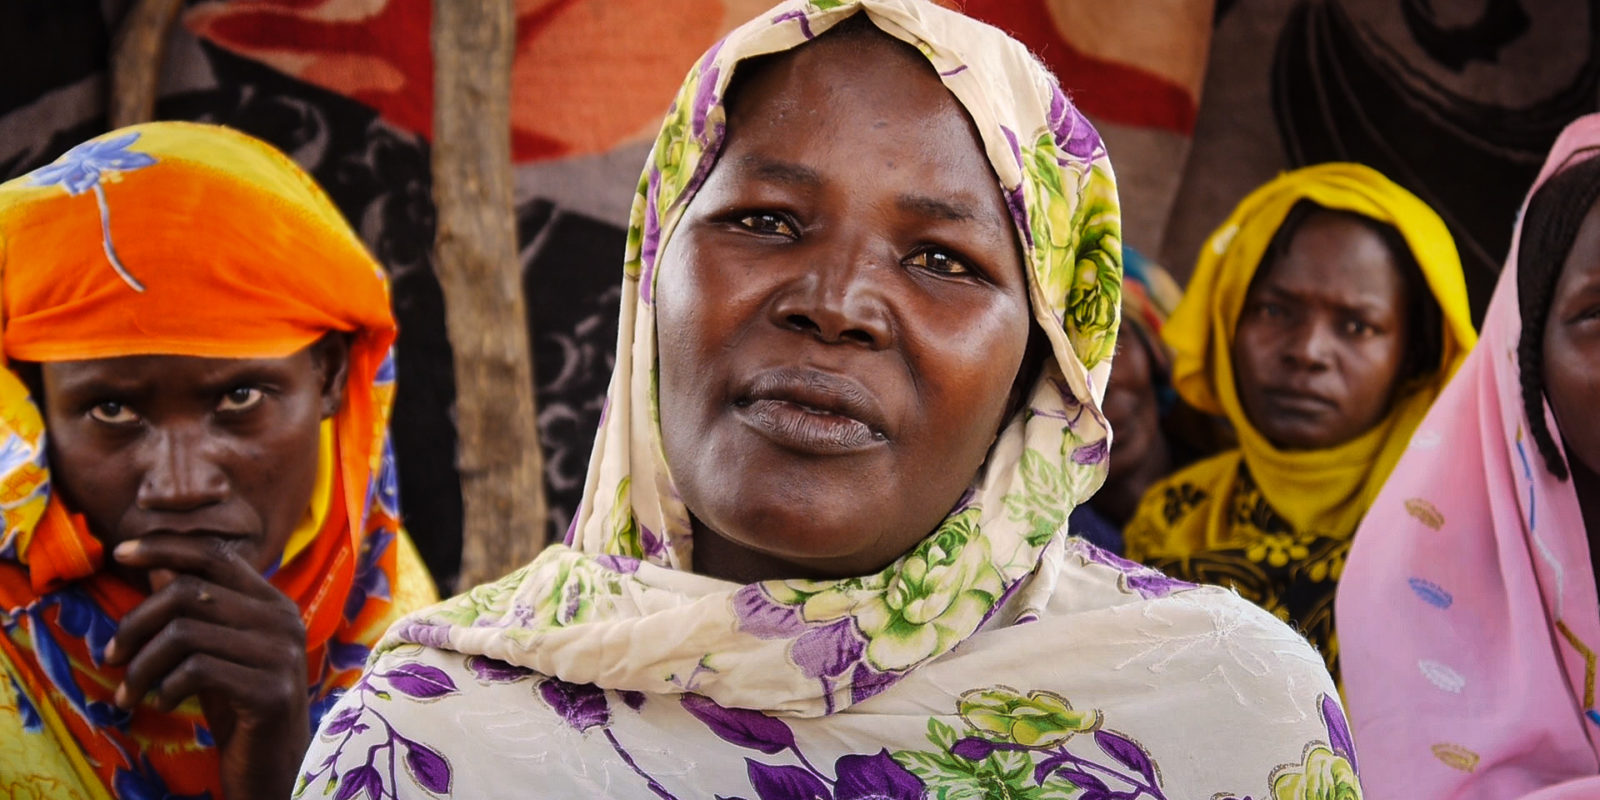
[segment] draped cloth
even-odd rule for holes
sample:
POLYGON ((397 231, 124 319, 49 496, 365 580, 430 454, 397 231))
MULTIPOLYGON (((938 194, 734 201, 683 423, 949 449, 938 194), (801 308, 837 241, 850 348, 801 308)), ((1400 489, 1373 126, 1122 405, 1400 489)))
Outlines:
MULTIPOLYGON (((1600 647, 1600 614, 1584 521, 1573 484, 1551 476, 1528 433, 1517 352, 1522 323, 1516 291, 1521 222, 1485 318, 1482 341, 1429 412, 1359 530, 1337 601, 1339 631, 1345 645, 1345 681, 1357 732, 1365 747, 1373 796, 1385 798, 1588 798, 1600 795, 1600 711, 1595 700, 1595 653, 1600 647)), ((1600 116, 1592 115, 1572 123, 1557 140, 1531 192, 1563 169, 1600 153, 1600 116)), ((1543 411, 1559 448, 1559 429, 1547 405, 1543 411)))
POLYGON ((1444 222, 1420 200, 1369 167, 1335 162, 1287 172, 1248 195, 1202 247, 1194 276, 1162 335, 1175 352, 1173 383, 1184 400, 1199 410, 1224 416, 1237 433, 1239 447, 1196 463, 1151 486, 1125 531, 1129 556, 1187 580, 1228 585, 1304 630, 1336 670, 1338 647, 1332 616, 1335 589, 1356 527, 1404 449, 1412 431, 1477 338, 1471 324, 1460 260, 1444 222), (1442 312, 1441 359, 1422 378, 1403 388, 1386 417, 1371 429, 1342 445, 1318 450, 1286 451, 1273 446, 1247 418, 1237 392, 1231 345, 1248 288, 1277 231, 1291 210, 1302 201, 1357 214, 1395 227, 1410 250, 1442 312))
POLYGON ((920 797, 937 789, 1005 785, 1013 796, 1089 791, 1128 797, 1261 796, 1269 786, 1345 785, 1355 792, 1352 754, 1330 680, 1303 638, 1226 592, 1182 586, 1065 535, 1066 515, 1103 481, 1109 433, 1098 405, 1118 324, 1121 243, 1115 181, 1098 135, 1026 50, 999 31, 920 0, 790 1, 735 30, 694 64, 668 115, 638 185, 625 263, 617 361, 580 511, 566 539, 512 574, 401 621, 386 636, 361 685, 330 712, 303 765, 303 795, 520 797, 530 786, 551 797, 920 797), (774 580, 742 585, 694 574, 690 521, 661 454, 654 376, 657 349, 653 299, 658 255, 714 163, 729 124, 722 98, 741 60, 797 47, 861 12, 883 33, 917 46, 971 119, 1016 224, 1034 318, 1054 352, 1019 412, 1004 425, 965 497, 927 537, 878 573, 831 580, 774 580), (1227 753, 1192 758, 1201 730, 1235 741, 1227 753))
MULTIPOLYGON (((433 590, 399 524, 396 476, 386 430, 395 377, 390 350, 395 334, 384 275, 322 191, 287 156, 228 128, 184 123, 154 123, 115 131, 76 147, 53 164, 0 186, 0 302, 4 361, 50 362, 141 355, 266 358, 292 355, 332 330, 351 335, 349 377, 341 408, 322 427, 319 466, 312 500, 269 580, 300 607, 306 634, 308 680, 315 718, 356 678, 372 644, 397 615, 432 600, 433 590)), ((80 516, 64 505, 52 485, 44 418, 24 382, 8 367, 0 370, 0 616, 0 788, 55 797, 215 796, 218 790, 217 753, 198 703, 193 697, 170 714, 145 704, 129 714, 111 704, 123 669, 104 665, 101 655, 123 617, 147 596, 105 569, 108 556, 80 516)))

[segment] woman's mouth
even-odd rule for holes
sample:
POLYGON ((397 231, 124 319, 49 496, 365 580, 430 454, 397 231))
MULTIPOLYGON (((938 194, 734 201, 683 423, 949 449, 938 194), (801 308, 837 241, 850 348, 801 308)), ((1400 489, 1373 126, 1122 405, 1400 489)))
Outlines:
POLYGON ((863 451, 883 444, 888 441, 874 420, 882 419, 871 396, 865 389, 849 379, 813 370, 783 369, 762 374, 753 383, 749 392, 733 405, 739 418, 761 435, 782 448, 814 455, 840 455, 863 451))
POLYGON ((1288 389, 1268 389, 1262 393, 1270 405, 1278 412, 1294 416, 1318 417, 1339 411, 1337 403, 1319 394, 1300 390, 1288 389))

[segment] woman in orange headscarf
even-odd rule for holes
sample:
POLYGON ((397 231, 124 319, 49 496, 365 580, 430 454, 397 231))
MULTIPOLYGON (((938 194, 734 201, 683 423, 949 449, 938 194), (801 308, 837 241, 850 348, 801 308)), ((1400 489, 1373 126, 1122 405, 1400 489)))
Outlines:
POLYGON ((117 131, 74 148, 54 164, 0 186, 0 343, 0 513, 0 792, 91 798, 287 796, 311 728, 342 690, 355 682, 370 646, 392 619, 430 600, 434 592, 398 521, 395 475, 385 426, 393 394, 393 322, 384 275, 320 189, 288 158, 254 139, 220 127, 158 122, 117 131))

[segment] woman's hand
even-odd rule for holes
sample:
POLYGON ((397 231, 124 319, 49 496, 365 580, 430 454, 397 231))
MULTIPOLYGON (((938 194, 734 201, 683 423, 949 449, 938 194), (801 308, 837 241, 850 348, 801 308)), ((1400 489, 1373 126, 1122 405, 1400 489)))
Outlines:
POLYGON ((125 616, 105 655, 108 665, 126 664, 125 676, 115 695, 116 705, 132 710, 147 693, 155 692, 157 707, 166 713, 191 696, 198 696, 210 731, 219 752, 223 795, 229 800, 257 797, 281 799, 291 794, 296 771, 311 737, 306 679, 305 631, 297 607, 220 538, 161 533, 118 545, 113 556, 123 566, 150 571, 151 596, 125 616))

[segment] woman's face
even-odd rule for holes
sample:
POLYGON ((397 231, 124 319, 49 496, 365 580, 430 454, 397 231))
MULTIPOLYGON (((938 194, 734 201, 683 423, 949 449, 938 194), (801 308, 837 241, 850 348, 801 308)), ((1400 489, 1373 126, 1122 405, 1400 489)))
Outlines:
POLYGON ((1114 432, 1107 483, 1113 484, 1135 469, 1155 449, 1161 446, 1160 402, 1156 392, 1154 367, 1148 345, 1134 325, 1125 321, 1120 330, 1117 349, 1102 405, 1104 413, 1114 432))
POLYGON ((1319 211, 1305 217, 1282 256, 1263 266, 1250 286, 1236 328, 1231 352, 1240 402, 1251 424, 1276 447, 1287 450, 1308 450, 1332 447, 1348 442, 1373 427, 1387 415, 1402 376, 1409 339, 1406 312, 1409 296, 1400 268, 1382 237, 1364 224, 1343 215, 1319 211))
POLYGON ((1600 473, 1600 423, 1595 420, 1595 398, 1600 395, 1600 203, 1589 210, 1579 230, 1554 291, 1546 324, 1543 348, 1545 390, 1570 458, 1587 467, 1591 472, 1600 473))
POLYGON ((333 337, 285 358, 239 359, 174 356, 135 356, 40 364, 52 477, 68 507, 84 516, 92 533, 108 546, 160 532, 192 534, 197 545, 231 550, 262 571, 276 564, 292 532, 308 508, 317 473, 320 422, 337 410, 343 389, 346 353, 342 338, 333 337))
POLYGON ((1011 219, 971 123, 923 58, 875 35, 866 43, 819 39, 768 64, 745 83, 730 114, 729 137, 716 164, 662 255, 657 292, 660 415, 664 450, 676 487, 702 529, 805 575, 863 575, 887 565, 935 528, 971 482, 1001 423, 1031 329, 1026 283, 1011 219))

